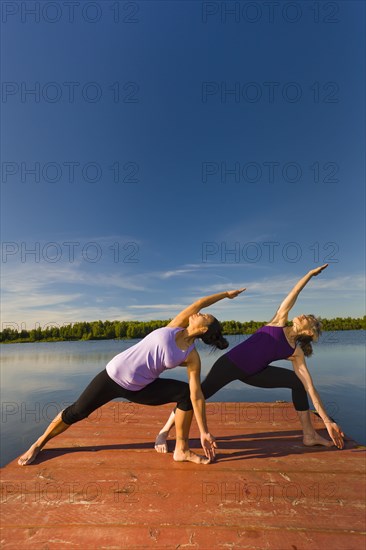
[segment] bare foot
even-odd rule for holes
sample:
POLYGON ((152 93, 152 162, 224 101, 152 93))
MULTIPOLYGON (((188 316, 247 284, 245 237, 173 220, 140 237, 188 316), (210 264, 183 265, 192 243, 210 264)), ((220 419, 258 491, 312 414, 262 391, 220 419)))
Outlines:
POLYGON ((333 442, 324 438, 317 433, 315 431, 314 434, 310 435, 304 435, 303 438, 303 444, 306 446, 310 446, 321 445, 326 446, 328 447, 333 446, 333 442))
POLYGON ((27 465, 34 461, 41 449, 34 444, 30 447, 28 451, 21 456, 18 460, 18 464, 22 466, 27 465))
POLYGON ((200 456, 196 454, 189 450, 187 451, 181 451, 175 450, 174 452, 173 459, 178 462, 185 461, 193 462, 199 464, 208 464, 210 461, 210 459, 205 457, 200 456))
POLYGON ((155 442, 155 450, 159 453, 167 453, 168 451, 168 446, 166 441, 168 436, 168 432, 162 432, 157 435, 155 442))

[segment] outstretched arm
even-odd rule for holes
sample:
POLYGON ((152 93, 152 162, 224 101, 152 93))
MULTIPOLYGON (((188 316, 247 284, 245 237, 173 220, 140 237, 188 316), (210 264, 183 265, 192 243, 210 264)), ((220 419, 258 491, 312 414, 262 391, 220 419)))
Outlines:
POLYGON ((197 352, 192 352, 192 358, 187 365, 188 379, 189 377, 190 396, 194 413, 200 433, 201 444, 207 457, 211 460, 213 460, 215 456, 215 452, 216 444, 215 439, 209 432, 207 424, 205 400, 201 387, 200 378, 201 365, 199 356, 197 352))
POLYGON ((300 292, 306 285, 313 276, 316 276, 328 266, 328 264, 324 264, 324 265, 318 268, 311 270, 301 279, 298 282, 292 289, 285 299, 284 299, 270 323, 272 325, 284 326, 288 320, 288 316, 289 312, 294 305, 300 292))
POLYGON ((296 374, 302 382, 311 399, 316 410, 322 419, 329 434, 334 443, 338 448, 342 449, 344 445, 343 439, 344 435, 341 429, 329 416, 315 387, 311 376, 307 368, 305 358, 301 348, 297 348, 291 359, 294 370, 296 374))
POLYGON ((177 327, 186 328, 189 323, 189 317, 194 314, 199 312, 202 309, 208 307, 221 300, 225 298, 233 299, 245 290, 245 288, 240 288, 242 289, 223 292, 204 297, 198 300, 186 308, 177 315, 168 325, 170 327, 177 327))

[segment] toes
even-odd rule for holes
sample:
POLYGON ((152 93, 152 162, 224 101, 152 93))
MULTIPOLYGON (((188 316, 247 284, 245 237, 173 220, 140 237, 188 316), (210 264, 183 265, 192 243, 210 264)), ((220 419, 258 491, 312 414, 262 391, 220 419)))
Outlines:
POLYGON ((155 450, 160 453, 167 453, 168 451, 168 446, 166 442, 166 438, 159 434, 156 439, 155 442, 155 450))
POLYGON ((37 456, 39 452, 35 451, 25 456, 24 455, 22 456, 18 459, 18 463, 20 466, 24 466, 29 464, 33 462, 37 456))
POLYGON ((211 462, 209 458, 197 455, 191 451, 188 451, 184 452, 174 452, 173 457, 174 460, 178 462, 190 462, 198 464, 207 464, 211 462))
POLYGON ((329 447, 333 445, 333 442, 319 436, 318 437, 310 438, 309 439, 305 438, 304 439, 303 441, 304 445, 309 446, 315 446, 320 445, 329 447))
POLYGON ((167 447, 163 445, 155 445, 155 450, 160 453, 167 453, 168 451, 167 447))

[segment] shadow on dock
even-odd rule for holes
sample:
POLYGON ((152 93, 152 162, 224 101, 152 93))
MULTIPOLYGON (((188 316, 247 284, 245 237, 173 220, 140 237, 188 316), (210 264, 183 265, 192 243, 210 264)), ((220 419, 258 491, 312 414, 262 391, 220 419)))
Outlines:
MULTIPOLYGON (((302 444, 301 432, 290 404, 257 404, 253 415, 253 405, 208 403, 208 421, 218 445, 216 462, 205 466, 188 463, 174 463, 171 452, 161 455, 153 449, 155 436, 171 410, 170 406, 150 408, 122 402, 111 402, 103 407, 99 414, 77 424, 50 442, 30 466, 20 467, 15 460, 2 469, 2 549, 122 549, 169 548, 200 549, 229 548, 285 550, 315 550, 333 548, 337 550, 365 550, 365 448, 348 439, 343 450, 324 446, 306 447, 302 444)), ((192 429, 191 448, 200 454, 200 444, 195 424, 192 429)), ((326 438, 327 433, 321 420, 314 416, 313 422, 317 430, 326 438)), ((173 451, 174 437, 167 443, 173 451)))

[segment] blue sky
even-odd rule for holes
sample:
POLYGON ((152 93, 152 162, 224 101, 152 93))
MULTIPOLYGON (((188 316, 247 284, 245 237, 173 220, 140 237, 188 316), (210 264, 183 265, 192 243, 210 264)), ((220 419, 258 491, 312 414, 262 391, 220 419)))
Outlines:
POLYGON ((114 2, 106 0, 67 7, 61 2, 6 2, 2 4, 2 140, 2 323, 27 326, 105 319, 167 319, 200 296, 246 285, 247 293, 234 301, 224 301, 211 309, 220 319, 268 320, 296 280, 314 266, 329 262, 329 268, 305 289, 292 313, 312 312, 324 317, 363 315, 365 138, 365 40, 364 35, 365 3, 357 1, 280 3, 269 10, 268 3, 176 1, 114 2))

